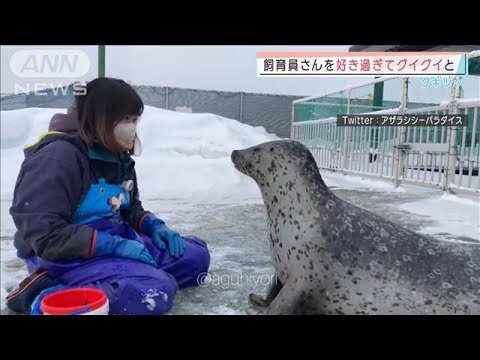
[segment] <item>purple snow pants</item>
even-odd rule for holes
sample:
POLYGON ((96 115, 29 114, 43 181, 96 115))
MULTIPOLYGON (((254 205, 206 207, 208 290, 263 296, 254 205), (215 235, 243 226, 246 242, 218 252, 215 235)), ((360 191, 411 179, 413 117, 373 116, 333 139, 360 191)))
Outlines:
POLYGON ((47 270, 50 275, 67 287, 94 287, 103 290, 108 296, 110 307, 109 315, 158 315, 166 313, 171 309, 176 292, 179 287, 195 286, 202 281, 208 270, 210 262, 210 256, 206 243, 201 239, 191 236, 185 236, 186 248, 183 256, 177 259, 172 257, 167 250, 160 250, 156 248, 151 239, 146 235, 138 233, 118 216, 108 219, 104 219, 88 224, 99 231, 104 231, 129 239, 139 241, 145 245, 157 263, 157 268, 151 266, 139 261, 115 257, 99 257, 85 260, 71 261, 48 261, 33 255, 26 260, 28 269, 30 273, 39 269, 47 270))

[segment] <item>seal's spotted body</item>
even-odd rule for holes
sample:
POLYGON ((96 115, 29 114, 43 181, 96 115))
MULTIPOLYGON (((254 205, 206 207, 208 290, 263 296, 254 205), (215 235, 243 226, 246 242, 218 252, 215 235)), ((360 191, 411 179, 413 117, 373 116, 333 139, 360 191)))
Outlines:
POLYGON ((274 283, 265 299, 251 293, 248 313, 289 314, 480 314, 480 249, 478 244, 458 244, 438 241, 403 228, 381 217, 341 200, 330 191, 321 178, 316 163, 307 148, 298 142, 282 140, 262 144, 232 153, 232 160, 238 170, 254 179, 260 187, 267 213, 270 233, 269 240, 278 282, 274 283))

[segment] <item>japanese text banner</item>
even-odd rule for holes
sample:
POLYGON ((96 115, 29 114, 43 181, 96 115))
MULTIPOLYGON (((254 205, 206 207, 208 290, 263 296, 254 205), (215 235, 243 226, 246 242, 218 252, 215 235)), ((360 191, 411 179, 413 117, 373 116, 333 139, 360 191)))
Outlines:
POLYGON ((342 52, 257 52, 257 77, 296 76, 300 77, 325 75, 330 76, 424 76, 443 76, 468 75, 468 70, 466 53, 456 52, 342 52))

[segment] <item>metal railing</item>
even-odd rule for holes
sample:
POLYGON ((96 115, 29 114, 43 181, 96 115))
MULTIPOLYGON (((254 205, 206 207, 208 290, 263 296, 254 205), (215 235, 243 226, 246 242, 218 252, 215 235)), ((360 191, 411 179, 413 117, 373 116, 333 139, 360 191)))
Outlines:
MULTIPOLYGON (((431 186, 436 186, 452 192, 463 190, 480 192, 479 162, 480 158, 478 133, 480 129, 479 121, 480 98, 459 99, 458 88, 453 88, 451 99, 438 105, 419 108, 408 109, 408 78, 403 78, 402 93, 399 108, 370 112, 370 114, 456 114, 460 113, 468 115, 469 127, 402 126, 336 127, 336 117, 332 116, 317 120, 295 121, 295 114, 292 110, 292 119, 291 138, 305 144, 310 150, 320 168, 347 173, 367 174, 392 180, 397 187, 400 182, 422 183, 431 186)), ((365 86, 365 84, 341 90, 348 95, 344 113, 350 114, 351 90, 365 86)), ((294 101, 294 105, 304 101, 310 101, 320 98, 316 96, 294 101)), ((380 83, 383 79, 377 79, 366 84, 380 83)), ((323 105, 330 106, 326 101, 323 105)))

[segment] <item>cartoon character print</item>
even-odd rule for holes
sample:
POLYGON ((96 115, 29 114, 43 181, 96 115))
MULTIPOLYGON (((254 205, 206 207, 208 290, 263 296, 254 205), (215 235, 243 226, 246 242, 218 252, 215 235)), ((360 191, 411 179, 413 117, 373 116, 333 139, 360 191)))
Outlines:
POLYGON ((105 178, 100 178, 97 184, 92 184, 90 189, 86 197, 76 210, 73 217, 73 222, 77 224, 83 224, 98 220, 102 218, 107 218, 113 216, 122 209, 128 207, 130 203, 130 193, 126 191, 119 185, 115 185, 106 183, 105 178))
POLYGON ((111 197, 108 200, 108 204, 110 204, 114 212, 120 209, 122 205, 126 205, 124 193, 123 192, 119 194, 119 195, 111 197))

